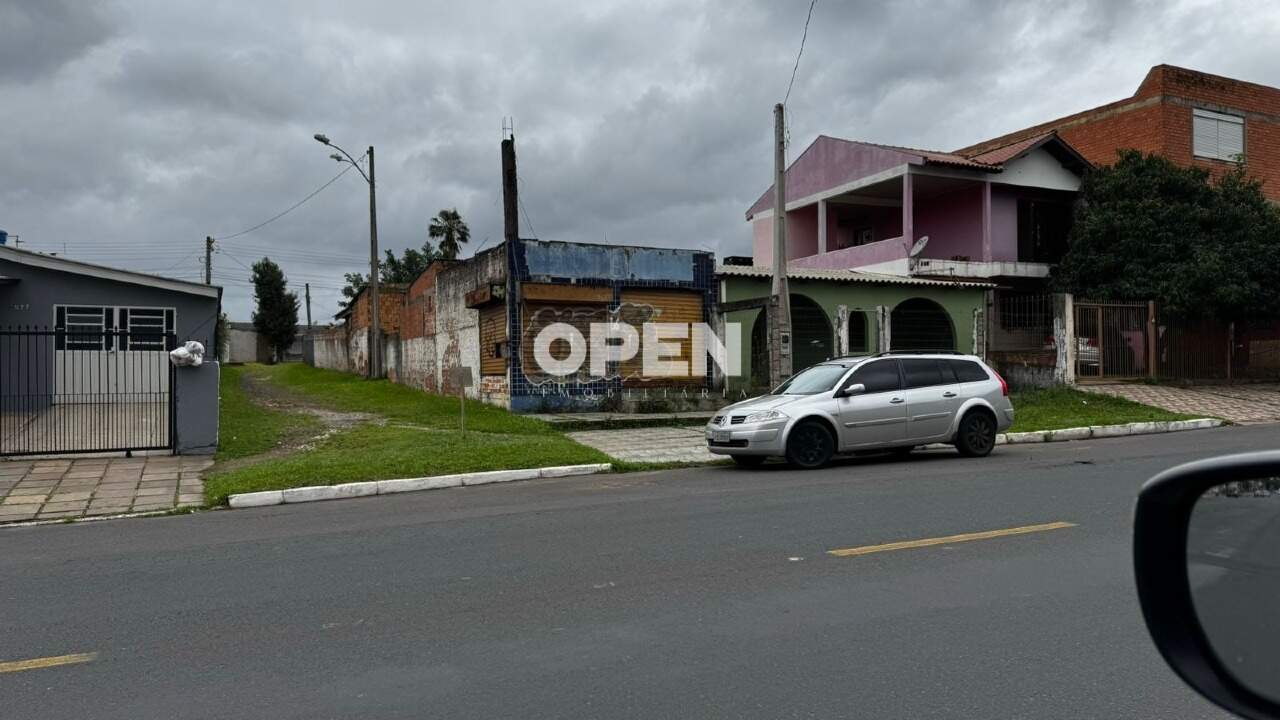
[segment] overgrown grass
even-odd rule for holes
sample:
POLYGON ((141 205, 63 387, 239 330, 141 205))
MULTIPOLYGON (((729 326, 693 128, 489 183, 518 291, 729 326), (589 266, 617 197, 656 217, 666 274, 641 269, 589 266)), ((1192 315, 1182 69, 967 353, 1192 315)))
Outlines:
POLYGON ((1015 410, 1015 422, 1009 432, 1037 431, 1096 425, 1122 424, 1126 423, 1190 419, 1197 416, 1176 413, 1124 399, 1105 395, 1088 393, 1068 388, 1054 388, 1013 392, 1011 397, 1015 410))
POLYGON ((366 424, 335 435, 304 452, 225 472, 215 472, 205 478, 206 501, 212 505, 225 503, 228 494, 348 482, 438 475, 465 472, 610 462, 610 457, 553 432, 520 434, 428 429, 393 425, 381 426, 366 424))
POLYGON ((320 423, 311 416, 269 408, 253 402, 241 384, 245 370, 243 366, 221 365, 219 418, 220 428, 219 446, 215 459, 226 460, 260 454, 273 448, 285 437, 291 433, 317 429, 320 423))
MULTIPOLYGON (((384 380, 369 380, 356 375, 311 367, 301 363, 286 363, 272 366, 261 365, 249 366, 252 372, 316 404, 339 410, 365 412, 426 427, 445 429, 459 429, 459 398, 432 394, 384 380)), ((503 409, 474 400, 467 400, 466 405, 466 424, 469 431, 531 435, 553 435, 558 434, 544 422, 531 418, 515 415, 503 409)))

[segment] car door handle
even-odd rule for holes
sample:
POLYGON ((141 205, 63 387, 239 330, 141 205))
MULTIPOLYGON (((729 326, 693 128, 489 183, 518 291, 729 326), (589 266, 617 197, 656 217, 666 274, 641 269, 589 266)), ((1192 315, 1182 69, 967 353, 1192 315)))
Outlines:
POLYGON ((951 398, 956 397, 957 393, 950 391, 948 391, 943 393, 943 397, 946 398, 951 398))
POLYGON ((889 403, 894 404, 900 404, 904 402, 904 398, 897 397, 890 399, 889 403))

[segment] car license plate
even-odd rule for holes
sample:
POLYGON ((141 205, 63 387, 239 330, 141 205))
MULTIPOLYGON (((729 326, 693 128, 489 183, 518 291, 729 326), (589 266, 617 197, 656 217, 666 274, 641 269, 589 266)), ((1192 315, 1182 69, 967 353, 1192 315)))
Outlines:
POLYGON ((721 443, 730 441, 731 436, 729 431, 713 431, 712 438, 714 442, 721 442, 721 443))

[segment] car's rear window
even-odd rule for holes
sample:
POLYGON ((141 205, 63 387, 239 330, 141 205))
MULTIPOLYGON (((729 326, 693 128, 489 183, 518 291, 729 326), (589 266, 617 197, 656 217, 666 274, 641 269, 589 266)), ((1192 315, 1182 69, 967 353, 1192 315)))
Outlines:
POLYGON ((984 369, 977 362, 966 360, 948 360, 948 362, 955 373, 959 382, 977 382, 986 381, 991 378, 984 369))

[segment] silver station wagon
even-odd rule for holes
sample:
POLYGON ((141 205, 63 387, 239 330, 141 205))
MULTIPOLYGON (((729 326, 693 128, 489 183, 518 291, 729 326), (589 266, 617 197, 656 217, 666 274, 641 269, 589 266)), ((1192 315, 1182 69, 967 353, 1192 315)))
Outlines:
POLYGON ((815 468, 824 465, 836 454, 886 450, 905 455, 917 446, 929 443, 953 443, 962 455, 976 457, 988 455, 994 447, 997 434, 1012 425, 1014 414, 1005 380, 976 356, 938 353, 884 353, 879 355, 844 358, 820 363, 795 374, 769 394, 740 402, 722 409, 705 428, 710 452, 730 456, 741 466, 755 467, 770 457, 782 457, 796 467, 815 468))

